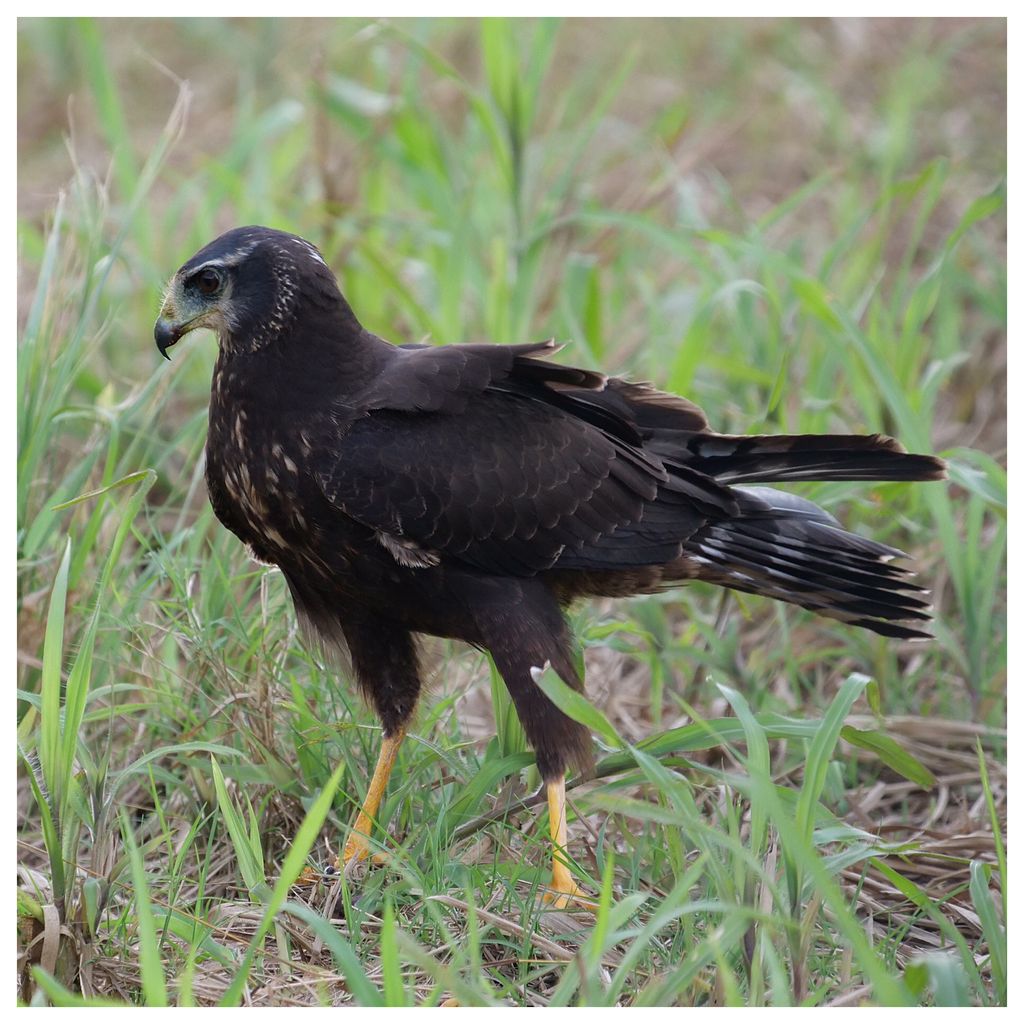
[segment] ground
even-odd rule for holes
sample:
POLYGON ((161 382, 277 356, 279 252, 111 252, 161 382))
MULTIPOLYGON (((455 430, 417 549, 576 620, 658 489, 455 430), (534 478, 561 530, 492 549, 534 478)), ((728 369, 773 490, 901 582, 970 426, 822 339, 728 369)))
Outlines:
POLYGON ((678 22, 64 21, 19 22, 19 878, 19 975, 23 1000, 276 1005, 329 1003, 562 1005, 999 1003, 1005 1001, 1005 159, 1005 22, 995 20, 678 22), (883 430, 952 461, 950 485, 818 485, 805 491, 858 530, 911 552, 937 607, 934 643, 897 644, 762 601, 701 588, 577 609, 601 777, 571 790, 570 852, 601 907, 595 917, 545 911, 535 897, 546 876, 543 806, 511 707, 480 654, 436 641, 427 645, 433 680, 383 806, 385 861, 341 893, 289 885, 306 863, 329 864, 369 776, 380 732, 344 677, 301 645, 280 574, 255 564, 211 516, 200 465, 214 339, 194 337, 168 370, 149 335, 165 281, 187 256, 225 227, 257 221, 316 240, 366 325, 394 341, 570 340, 569 361, 649 380, 699 401, 718 430, 883 430))

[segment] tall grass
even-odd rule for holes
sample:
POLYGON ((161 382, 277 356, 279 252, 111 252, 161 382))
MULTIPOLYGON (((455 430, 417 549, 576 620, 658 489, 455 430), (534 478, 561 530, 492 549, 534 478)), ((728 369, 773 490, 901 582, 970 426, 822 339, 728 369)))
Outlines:
POLYGON ((880 64, 836 25, 718 23, 27 21, 19 27, 25 145, 19 241, 24 283, 19 354, 19 696, 22 997, 40 1003, 265 1003, 647 1005, 1005 1003, 1004 713, 1006 492, 1004 458, 1005 285, 1000 120, 970 90, 947 87, 951 67, 972 69, 983 97, 1005 42, 999 24, 871 26, 880 64), (540 684, 596 734, 598 782, 574 787, 570 855, 600 909, 583 923, 542 910, 547 834, 524 741, 503 689, 479 655, 440 643, 430 647, 434 679, 379 813, 385 865, 331 892, 303 882, 303 863, 327 864, 363 791, 380 732, 345 680, 300 645, 281 575, 254 564, 211 516, 201 478, 212 339, 192 338, 169 367, 156 359, 149 332, 167 275, 219 230, 250 221, 285 227, 317 241, 365 324, 394 341, 573 340, 565 359, 649 380, 697 399, 720 430, 885 431, 951 460, 951 486, 817 484, 804 490, 855 528, 912 552, 936 599, 935 642, 902 646, 796 611, 698 588, 572 613, 587 656, 589 704, 546 676, 540 684), (956 844, 943 885, 924 869, 926 829, 991 838, 956 844), (79 119, 66 152, 38 103, 70 93, 79 119), (872 827, 880 787, 902 803, 904 824, 872 827), (950 720, 945 748, 914 724, 950 720), (499 735, 489 743, 478 721, 492 712, 499 735), (978 819, 952 820, 957 799, 978 819))

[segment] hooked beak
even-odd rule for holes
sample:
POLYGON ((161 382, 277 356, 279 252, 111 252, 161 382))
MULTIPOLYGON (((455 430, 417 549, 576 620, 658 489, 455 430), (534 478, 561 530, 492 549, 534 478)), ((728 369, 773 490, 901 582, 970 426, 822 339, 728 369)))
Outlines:
POLYGON ((183 326, 161 316, 156 322, 154 329, 154 339, 161 354, 166 360, 170 358, 166 351, 179 340, 187 330, 187 325, 183 326))

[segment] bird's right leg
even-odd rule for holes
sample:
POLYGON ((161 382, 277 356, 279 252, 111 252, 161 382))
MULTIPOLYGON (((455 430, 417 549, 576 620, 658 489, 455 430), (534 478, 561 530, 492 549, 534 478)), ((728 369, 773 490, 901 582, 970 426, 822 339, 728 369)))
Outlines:
POLYGON ((534 675, 549 662, 566 684, 581 690, 583 685, 573 663, 567 626, 555 599, 542 586, 522 587, 517 600, 507 600, 492 619, 477 611, 485 642, 506 685, 528 740, 536 752, 537 766, 547 790, 552 858, 552 880, 544 901, 559 908, 574 906, 590 909, 596 906, 584 897, 570 870, 567 849, 567 809, 565 795, 565 772, 570 765, 586 770, 592 762, 592 741, 588 730, 561 712, 539 688, 534 675))
POLYGON ((544 894, 544 901, 559 909, 576 906, 594 911, 597 905, 586 897, 573 877, 566 854, 567 832, 565 777, 563 773, 555 780, 546 782, 549 816, 549 824, 552 847, 552 880, 548 892, 544 894))
MULTIPOLYGON (((586 729, 563 714, 543 693, 534 680, 532 670, 521 671, 522 666, 492 650, 495 661, 503 675, 528 739, 536 750, 538 768, 545 785, 548 805, 552 872, 551 882, 543 897, 545 902, 557 908, 576 907, 591 910, 597 905, 586 898, 572 874, 567 847, 567 808, 565 783, 566 769, 570 764, 587 765, 592 740, 586 729)), ((579 685, 579 680, 569 663, 563 661, 558 672, 571 685, 579 685)))
POLYGON ((377 710, 383 726, 383 741, 367 793, 336 866, 345 870, 368 857, 370 850, 370 839, 386 786, 392 771, 420 690, 420 678, 416 647, 411 633, 384 620, 346 620, 343 626, 358 684, 377 710))

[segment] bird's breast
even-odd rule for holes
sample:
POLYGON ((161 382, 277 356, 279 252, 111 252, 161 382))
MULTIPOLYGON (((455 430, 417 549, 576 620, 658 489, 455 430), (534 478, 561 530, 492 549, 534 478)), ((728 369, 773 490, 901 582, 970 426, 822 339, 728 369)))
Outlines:
POLYGON ((312 481, 304 471, 312 446, 310 434, 301 425, 277 422, 240 403, 229 404, 217 400, 216 390, 210 409, 206 478, 212 505, 220 521, 244 541, 258 560, 278 564, 295 548, 315 543, 317 526, 309 520, 318 498, 312 481))

